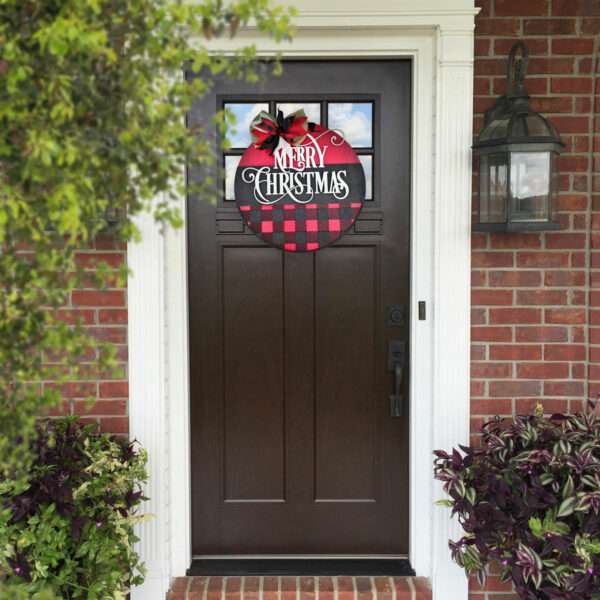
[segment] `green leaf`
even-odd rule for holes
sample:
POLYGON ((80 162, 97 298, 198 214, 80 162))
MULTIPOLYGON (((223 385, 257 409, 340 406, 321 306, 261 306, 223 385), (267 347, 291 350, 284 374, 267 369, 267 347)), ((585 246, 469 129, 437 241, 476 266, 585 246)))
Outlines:
POLYGON ((569 497, 562 501, 559 507, 557 514, 557 518, 564 517, 571 515, 574 512, 577 501, 576 497, 569 497))

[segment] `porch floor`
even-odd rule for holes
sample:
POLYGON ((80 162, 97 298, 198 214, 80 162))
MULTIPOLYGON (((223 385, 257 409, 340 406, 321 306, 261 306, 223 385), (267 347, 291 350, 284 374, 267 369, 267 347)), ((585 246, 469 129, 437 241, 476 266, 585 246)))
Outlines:
POLYGON ((166 600, 431 600, 431 591, 427 579, 414 577, 355 577, 345 576, 333 577, 323 576, 315 577, 305 576, 299 577, 287 576, 209 577, 183 577, 174 579, 166 600))

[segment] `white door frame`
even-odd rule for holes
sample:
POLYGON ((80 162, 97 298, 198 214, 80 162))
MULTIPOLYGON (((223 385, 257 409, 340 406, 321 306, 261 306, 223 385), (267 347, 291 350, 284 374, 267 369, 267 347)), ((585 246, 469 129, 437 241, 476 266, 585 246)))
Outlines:
MULTIPOLYGON (((360 8, 361 0, 300 0, 294 43, 280 46, 249 29, 230 42, 221 43, 219 50, 253 42, 264 56, 282 50, 284 56, 318 58, 411 58, 413 65, 411 304, 410 519, 410 560, 418 575, 431 578, 435 600, 468 600, 467 580, 450 559, 447 540, 460 532, 446 510, 433 505, 442 494, 432 477, 432 450, 469 442, 470 259, 472 103, 474 0, 393 0, 370 0, 370 11, 360 8), (427 320, 417 321, 417 302, 427 302, 427 320)), ((129 280, 129 339, 130 433, 150 451, 147 511, 155 517, 139 527, 139 550, 149 572, 144 585, 133 590, 132 600, 164 600, 171 577, 184 576, 191 559, 187 282, 187 246, 185 229, 162 232, 147 214, 138 220, 143 241, 128 246, 128 261, 133 273, 129 280)))

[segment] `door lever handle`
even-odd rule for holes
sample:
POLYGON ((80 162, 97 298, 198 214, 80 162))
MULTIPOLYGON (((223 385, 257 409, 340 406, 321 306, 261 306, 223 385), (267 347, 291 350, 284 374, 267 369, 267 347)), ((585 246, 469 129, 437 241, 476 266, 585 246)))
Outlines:
POLYGON ((403 396, 402 392, 404 365, 404 359, 406 343, 399 340, 392 340, 389 342, 388 355, 388 368, 394 375, 393 393, 389 395, 390 407, 390 413, 392 417, 399 417, 403 416, 403 396))
POLYGON ((403 368, 400 363, 396 363, 394 370, 394 393, 389 396, 390 402, 390 414, 394 417, 399 417, 403 416, 403 394, 402 396, 401 391, 403 376, 403 368))

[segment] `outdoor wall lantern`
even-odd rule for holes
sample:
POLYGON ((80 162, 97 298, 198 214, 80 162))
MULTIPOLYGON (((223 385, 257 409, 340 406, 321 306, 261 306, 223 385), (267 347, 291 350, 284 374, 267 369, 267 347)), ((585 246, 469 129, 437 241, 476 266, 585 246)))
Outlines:
POLYGON ((509 55, 507 69, 507 90, 485 114, 484 127, 473 148, 474 155, 478 157, 479 206, 478 219, 473 228, 480 231, 503 231, 507 232, 560 229, 560 224, 554 220, 555 204, 558 192, 557 158, 564 146, 557 131, 547 119, 529 107, 529 98, 524 83, 528 60, 528 48, 520 41, 513 45, 509 55))

